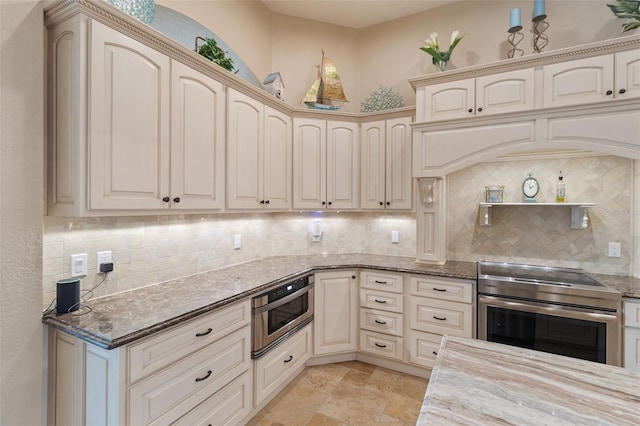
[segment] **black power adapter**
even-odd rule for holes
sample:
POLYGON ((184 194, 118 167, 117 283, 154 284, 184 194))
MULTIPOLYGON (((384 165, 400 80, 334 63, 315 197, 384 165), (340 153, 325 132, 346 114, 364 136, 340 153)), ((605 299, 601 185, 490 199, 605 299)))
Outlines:
POLYGON ((113 263, 101 263, 99 268, 100 272, 104 273, 108 273, 113 271, 114 267, 113 268, 113 263))

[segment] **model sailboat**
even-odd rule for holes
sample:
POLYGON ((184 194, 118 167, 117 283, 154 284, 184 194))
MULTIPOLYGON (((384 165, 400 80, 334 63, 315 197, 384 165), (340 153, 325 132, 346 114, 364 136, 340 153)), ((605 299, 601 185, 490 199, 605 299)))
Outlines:
POLYGON ((323 50, 322 55, 322 63, 318 70, 318 75, 314 83, 311 87, 302 101, 310 108, 329 110, 336 110, 340 108, 343 102, 348 102, 343 90, 337 69, 331 61, 325 56, 323 50))

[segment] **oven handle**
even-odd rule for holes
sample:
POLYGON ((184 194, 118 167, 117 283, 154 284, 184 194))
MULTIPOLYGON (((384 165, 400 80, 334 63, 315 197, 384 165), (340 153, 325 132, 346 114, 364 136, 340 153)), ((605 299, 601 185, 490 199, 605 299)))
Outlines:
POLYGON ((299 290, 284 297, 262 306, 254 307, 253 310, 254 315, 256 315, 275 308, 285 304, 301 296, 306 293, 312 288, 312 284, 311 284, 299 290))
POLYGON ((497 307, 502 307, 534 313, 542 313, 557 316, 563 316, 560 314, 569 312, 574 314, 568 316, 579 319, 587 319, 599 320, 602 322, 617 320, 618 316, 616 312, 601 311, 596 308, 584 308, 572 306, 550 304, 533 301, 522 301, 507 299, 500 297, 484 295, 478 295, 479 304, 489 305, 497 307))

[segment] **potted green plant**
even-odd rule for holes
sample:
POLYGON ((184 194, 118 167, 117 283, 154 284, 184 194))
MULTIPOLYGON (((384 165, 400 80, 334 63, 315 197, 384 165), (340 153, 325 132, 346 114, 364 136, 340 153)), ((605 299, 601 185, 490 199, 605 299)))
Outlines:
POLYGON ((623 32, 629 31, 640 27, 640 1, 630 0, 617 0, 615 4, 607 4, 616 17, 624 19, 633 19, 636 21, 628 22, 622 25, 623 32))
POLYGON ((218 65, 231 72, 237 73, 239 71, 234 69, 233 59, 225 55, 229 52, 226 52, 219 47, 215 39, 211 38, 196 37, 196 41, 195 41, 197 53, 209 59, 218 65), (198 41, 201 40, 205 43, 198 47, 198 41))

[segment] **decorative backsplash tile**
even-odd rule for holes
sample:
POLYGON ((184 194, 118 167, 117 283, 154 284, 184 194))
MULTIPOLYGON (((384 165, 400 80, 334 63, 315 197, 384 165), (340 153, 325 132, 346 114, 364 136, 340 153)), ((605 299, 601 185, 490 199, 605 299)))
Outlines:
POLYGON ((611 156, 586 156, 586 157, 537 160, 521 160, 481 163, 448 175, 448 259, 470 261, 489 260, 582 268, 592 272, 629 275, 631 265, 633 164, 632 160, 611 156), (566 186, 566 202, 593 202, 597 205, 589 210, 589 228, 584 230, 570 229, 570 206, 493 206, 492 227, 480 226, 479 203, 484 201, 484 185, 504 185, 504 202, 522 202, 521 185, 529 172, 541 183, 537 202, 554 202, 558 172, 562 170, 566 186), (622 242, 622 258, 609 258, 607 253, 608 241, 622 242))

